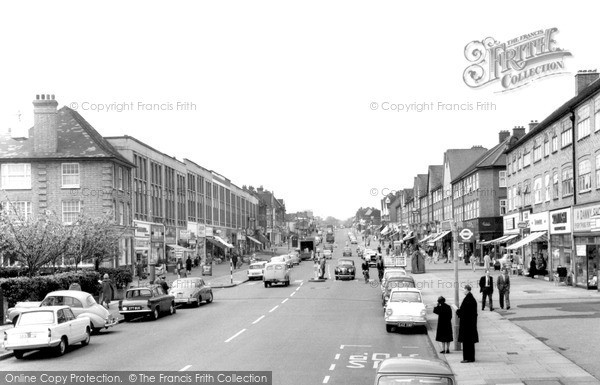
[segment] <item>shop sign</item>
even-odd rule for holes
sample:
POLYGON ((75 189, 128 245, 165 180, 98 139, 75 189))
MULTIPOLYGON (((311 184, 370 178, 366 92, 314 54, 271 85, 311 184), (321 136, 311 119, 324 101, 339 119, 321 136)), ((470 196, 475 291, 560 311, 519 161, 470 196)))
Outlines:
POLYGON ((197 225, 199 225, 195 222, 188 222, 187 225, 187 230, 189 233, 189 239, 192 240, 196 238, 197 230, 197 225))
POLYGON ((488 218, 479 218, 478 223, 480 233, 481 232, 501 232, 502 230, 502 219, 497 217, 490 217, 488 218))
POLYGON ((166 227, 165 232, 165 243, 170 244, 175 244, 176 242, 176 228, 174 227, 166 227))
POLYGON ((520 229, 524 229, 529 227, 528 224, 528 222, 519 222, 517 226, 520 229))
POLYGON ((151 225, 148 223, 144 223, 136 221, 134 221, 134 235, 135 237, 146 238, 150 238, 151 230, 151 225))
POLYGON ((464 241, 469 241, 473 235, 473 233, 470 229, 466 228, 465 228, 461 230, 459 234, 461 239, 464 241))
POLYGON ((208 237, 212 237, 214 236, 213 232, 213 228, 207 226, 206 229, 205 236, 208 237))
POLYGON ((191 231, 187 230, 180 229, 179 232, 179 239, 182 240, 188 241, 190 238, 190 232, 191 231))
POLYGON ((519 221, 519 213, 517 213, 513 214, 507 215, 503 217, 504 233, 505 235, 512 234, 517 234, 519 233, 519 229, 517 228, 517 224, 519 221))
POLYGON ((206 237, 206 226, 203 224, 198 224, 197 227, 197 236, 202 238, 205 237, 206 237))
POLYGON ((576 252, 577 256, 585 257, 587 255, 586 250, 586 246, 588 246, 584 244, 582 245, 576 245, 576 252))
POLYGON ((148 250, 150 246, 150 242, 148 239, 140 238, 135 238, 134 241, 134 247, 135 249, 144 250, 148 250))
POLYGON ((450 231, 451 229, 451 221, 445 221, 441 223, 441 227, 443 231, 450 231))
POLYGON ((159 242, 164 243, 164 226, 162 225, 156 224, 152 224, 151 227, 151 241, 154 242, 159 242))
POLYGON ((550 212, 550 234, 567 234, 571 232, 571 221, 570 208, 568 208, 550 212))
POLYGON ((546 210, 545 212, 529 214, 529 227, 532 232, 543 231, 549 231, 548 214, 549 214, 546 210))
POLYGON ((573 214, 573 232, 583 232, 600 231, 600 205, 596 204, 583 207, 575 207, 573 214))

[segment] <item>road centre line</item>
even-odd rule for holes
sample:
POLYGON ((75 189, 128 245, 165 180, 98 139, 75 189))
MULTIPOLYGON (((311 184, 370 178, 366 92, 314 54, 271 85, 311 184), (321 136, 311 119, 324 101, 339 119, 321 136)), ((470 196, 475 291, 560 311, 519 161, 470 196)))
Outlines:
POLYGON ((292 292, 290 295, 290 297, 295 295, 296 293, 297 292, 292 292))
POLYGON ((290 298, 286 298, 281 302, 282 304, 288 301, 289 299, 290 298))
POLYGON ((328 383, 328 382, 330 378, 330 376, 325 376, 325 377, 323 381, 324 384, 328 383))
POLYGON ((265 316, 266 315, 263 315, 261 316, 256 320, 251 324, 255 324, 261 321, 265 316))
POLYGON ((300 289, 300 287, 298 287, 295 291, 301 290, 300 289))
POLYGON ((225 343, 228 343, 229 342, 247 330, 248 329, 243 329, 225 341, 225 343))
POLYGON ((186 366, 179 370, 180 371, 185 371, 191 367, 193 365, 186 365, 186 366))
POLYGON ((331 371, 333 371, 334 370, 336 365, 335 364, 331 364, 330 368, 328 369, 331 371))
POLYGON ((337 360, 339 360, 340 356, 340 354, 336 354, 334 359, 337 360))
POLYGON ((272 308, 269 312, 273 312, 275 310, 280 306, 278 305, 276 305, 276 306, 272 308))

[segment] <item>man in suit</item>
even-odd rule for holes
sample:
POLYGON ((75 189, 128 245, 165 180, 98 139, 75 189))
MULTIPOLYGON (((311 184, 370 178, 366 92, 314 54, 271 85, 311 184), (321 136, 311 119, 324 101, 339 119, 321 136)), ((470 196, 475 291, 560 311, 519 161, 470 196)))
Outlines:
POLYGON ((505 268, 502 272, 502 275, 499 276, 497 280, 497 285, 499 292, 499 300, 501 309, 504 309, 504 301, 506 301, 507 310, 511 309, 510 308, 510 301, 509 297, 510 289, 510 277, 508 276, 508 272, 505 268))
POLYGON ((460 319, 459 328, 458 341, 462 343, 463 347, 463 359, 460 363, 470 363, 475 362, 475 343, 479 342, 478 338, 477 321, 477 303, 471 292, 471 285, 464 285, 465 297, 456 313, 460 319))
POLYGON ((494 282, 493 281, 493 277, 490 276, 489 270, 486 270, 486 275, 481 277, 479 282, 480 290, 482 294, 482 310, 485 310, 486 301, 486 297, 489 297, 490 311, 493 311, 493 298, 492 300, 494 282))

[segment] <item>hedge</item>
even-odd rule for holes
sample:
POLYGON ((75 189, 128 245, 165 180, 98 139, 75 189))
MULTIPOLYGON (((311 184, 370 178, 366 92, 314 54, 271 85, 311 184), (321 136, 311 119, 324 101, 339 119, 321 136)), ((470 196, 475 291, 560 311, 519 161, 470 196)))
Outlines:
POLYGON ((58 290, 67 290, 72 283, 78 283, 81 287, 83 291, 96 295, 101 290, 100 279, 100 273, 93 271, 81 271, 75 272, 60 273, 50 276, 38 276, 30 278, 26 277, 6 278, 0 279, 0 289, 2 289, 4 298, 10 307, 14 306, 17 302, 26 301, 41 301, 45 297, 47 293, 58 290))
POLYGON ((110 279, 115 285, 119 289, 123 289, 128 287, 129 283, 131 283, 133 279, 133 276, 131 272, 128 267, 114 268, 106 268, 100 267, 98 270, 101 278, 106 274, 108 274, 110 279))

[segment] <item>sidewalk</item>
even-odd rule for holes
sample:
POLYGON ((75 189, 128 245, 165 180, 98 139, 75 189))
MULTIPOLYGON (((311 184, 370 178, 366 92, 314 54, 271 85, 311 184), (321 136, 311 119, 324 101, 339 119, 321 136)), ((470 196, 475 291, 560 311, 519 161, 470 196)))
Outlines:
MULTIPOLYGON (((461 385, 496 384, 580 384, 599 384, 600 380, 594 377, 575 363, 508 319, 512 315, 521 312, 533 313, 528 305, 518 308, 524 303, 536 303, 542 301, 550 301, 558 298, 563 301, 580 303, 583 308, 589 301, 589 311, 594 312, 596 306, 592 301, 596 302, 600 297, 597 292, 562 286, 554 286, 552 282, 513 275, 511 279, 511 311, 499 309, 497 290, 494 294, 496 309, 492 311, 478 309, 478 324, 479 342, 476 346, 476 363, 461 363, 463 352, 451 350, 451 354, 440 354, 441 358, 448 362, 461 385)), ((459 305, 454 303, 454 273, 449 264, 445 264, 449 269, 442 268, 434 269, 427 265, 428 273, 413 275, 418 286, 421 285, 424 301, 428 305, 429 336, 437 351, 441 347, 435 340, 437 317, 430 309, 436 302, 438 296, 443 295, 449 305, 459 305)), ((459 302, 464 298, 462 287, 467 283, 474 287, 472 291, 480 307, 481 299, 478 287, 479 277, 483 275, 483 267, 473 272, 463 262, 459 274, 459 302)), ((573 329, 575 325, 568 326, 564 320, 557 320, 556 330, 573 329)), ((535 310, 539 314, 548 314, 548 310, 542 307, 535 310)), ((497 278, 498 272, 492 272, 493 277, 497 278)), ((595 348, 595 344, 590 342, 590 348, 595 348)), ((451 346, 454 350, 454 341, 451 346)))

